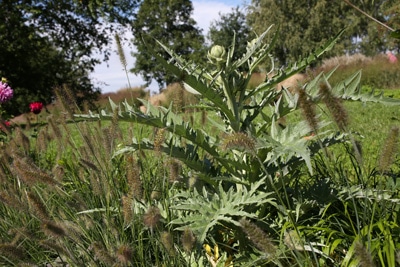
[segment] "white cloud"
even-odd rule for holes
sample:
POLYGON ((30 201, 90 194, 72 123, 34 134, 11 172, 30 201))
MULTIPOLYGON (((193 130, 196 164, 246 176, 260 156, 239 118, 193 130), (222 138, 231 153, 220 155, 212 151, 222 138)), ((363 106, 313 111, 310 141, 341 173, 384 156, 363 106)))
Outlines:
MULTIPOLYGON (((114 92, 128 86, 128 82, 126 75, 120 62, 118 55, 115 53, 110 56, 109 62, 106 62, 97 66, 91 76, 95 81, 108 84, 106 85, 100 85, 103 93, 110 92, 114 92)), ((192 2, 194 9, 192 17, 197 22, 197 26, 203 29, 203 34, 207 34, 211 22, 219 18, 219 13, 226 13, 230 12, 232 8, 240 4, 240 1, 216 0, 198 0, 192 2)), ((132 87, 140 86, 145 83, 141 77, 129 73, 129 79, 132 87)), ((132 49, 125 45, 124 49, 128 65, 128 69, 132 67, 134 63, 134 58, 132 58, 131 53, 132 49)), ((158 91, 157 84, 153 82, 148 88, 152 91, 158 91)), ((115 44, 113 48, 116 50, 115 44)))

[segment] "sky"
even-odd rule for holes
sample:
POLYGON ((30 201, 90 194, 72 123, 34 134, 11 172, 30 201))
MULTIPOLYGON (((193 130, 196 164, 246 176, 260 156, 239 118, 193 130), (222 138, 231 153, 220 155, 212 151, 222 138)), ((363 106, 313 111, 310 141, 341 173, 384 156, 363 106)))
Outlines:
MULTIPOLYGON (((128 80, 121 64, 117 53, 113 52, 108 62, 105 62, 97 66, 94 71, 90 76, 96 85, 100 87, 102 93, 115 92, 123 88, 128 87, 128 80)), ((197 22, 197 26, 203 30, 203 34, 207 34, 211 22, 219 18, 219 13, 223 14, 231 12, 232 8, 239 6, 243 7, 247 2, 244 0, 194 0, 192 1, 194 9, 192 17, 197 22)), ((131 55, 132 47, 129 47, 128 44, 124 44, 124 51, 128 66, 128 70, 134 66, 134 59, 131 55)), ((129 80, 132 87, 138 87, 145 84, 142 78, 131 73, 128 73, 129 80)), ((158 86, 154 81, 148 88, 152 92, 158 92, 158 86)), ((125 37, 130 39, 132 35, 131 36, 128 32, 125 37)), ((112 51, 116 51, 116 47, 113 43, 112 51)))

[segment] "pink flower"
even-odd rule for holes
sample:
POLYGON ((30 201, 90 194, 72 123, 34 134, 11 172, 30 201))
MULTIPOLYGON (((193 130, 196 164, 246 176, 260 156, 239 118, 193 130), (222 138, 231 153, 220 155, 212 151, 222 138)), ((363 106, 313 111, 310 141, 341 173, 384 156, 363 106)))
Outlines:
POLYGON ((33 112, 35 114, 39 114, 41 111, 43 107, 43 104, 40 102, 32 102, 34 103, 30 103, 30 108, 31 112, 33 112))
POLYGON ((1 81, 0 82, 0 104, 5 102, 9 100, 13 97, 13 91, 9 85, 3 80, 1 81))
POLYGON ((397 63, 398 59, 397 58, 392 52, 388 52, 387 54, 389 62, 392 63, 397 63))

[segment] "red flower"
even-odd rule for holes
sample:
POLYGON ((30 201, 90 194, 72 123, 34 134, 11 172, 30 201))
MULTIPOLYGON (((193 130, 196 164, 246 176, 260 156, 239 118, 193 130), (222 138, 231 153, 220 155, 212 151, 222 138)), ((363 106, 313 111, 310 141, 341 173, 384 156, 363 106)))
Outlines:
POLYGON ((10 121, 2 121, 4 122, 0 123, 0 131, 5 131, 2 126, 5 126, 3 127, 7 128, 11 127, 11 125, 10 121))
POLYGON ((40 102, 32 102, 34 103, 30 103, 30 108, 31 112, 33 112, 35 114, 39 114, 41 111, 43 107, 43 104, 40 102))

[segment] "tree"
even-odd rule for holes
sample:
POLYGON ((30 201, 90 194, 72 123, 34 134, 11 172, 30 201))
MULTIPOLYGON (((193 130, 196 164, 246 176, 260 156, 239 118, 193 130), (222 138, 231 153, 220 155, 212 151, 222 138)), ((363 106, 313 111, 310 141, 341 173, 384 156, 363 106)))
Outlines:
POLYGON ((193 9, 191 1, 187 0, 144 0, 141 4, 135 20, 133 22, 133 33, 134 37, 133 42, 138 51, 131 54, 136 58, 135 66, 130 71, 136 74, 140 74, 149 85, 153 79, 158 83, 160 90, 166 85, 178 80, 179 78, 167 73, 163 67, 158 64, 152 55, 148 53, 147 46, 157 47, 159 53, 165 54, 165 51, 154 45, 156 39, 172 48, 179 55, 187 59, 194 59, 198 58, 201 52, 204 41, 201 30, 196 27, 196 23, 191 17, 193 9))
MULTIPOLYGON (((347 28, 345 33, 331 52, 327 56, 331 56, 336 54, 361 52, 370 55, 385 50, 385 39, 379 38, 379 29, 377 25, 342 1, 316 0, 289 0, 285 1, 275 0, 253 0, 248 13, 249 25, 258 33, 262 32, 268 26, 274 24, 279 28, 279 38, 274 50, 274 56, 276 56, 280 64, 284 65, 299 58, 316 47, 320 45, 336 34, 342 29, 347 28)), ((360 3, 362 9, 380 20, 385 20, 380 7, 384 0, 378 1, 354 1, 360 3)))
POLYGON ((95 52, 103 53, 104 59, 108 59, 111 49, 107 46, 113 39, 110 33, 129 21, 132 17, 137 1, 127 0, 121 0, 117 6, 110 1, 106 1, 96 6, 97 1, 91 0, 33 0, 29 1, 21 0, 6 0, 0 2, 0 74, 8 79, 15 91, 14 98, 6 105, 1 106, 10 115, 17 115, 29 110, 29 101, 41 101, 46 104, 51 102, 54 96, 54 88, 65 84, 69 86, 77 98, 78 102, 85 100, 95 100, 100 90, 95 87, 89 78, 89 74, 101 60, 91 56, 95 52))
POLYGON ((219 14, 220 16, 219 20, 212 21, 209 31, 208 38, 211 42, 211 45, 220 45, 228 49, 232 44, 232 38, 235 33, 235 49, 233 59, 235 60, 242 56, 246 51, 247 42, 254 37, 252 33, 251 29, 248 25, 246 19, 246 15, 237 7, 232 9, 231 13, 225 14, 219 14))

